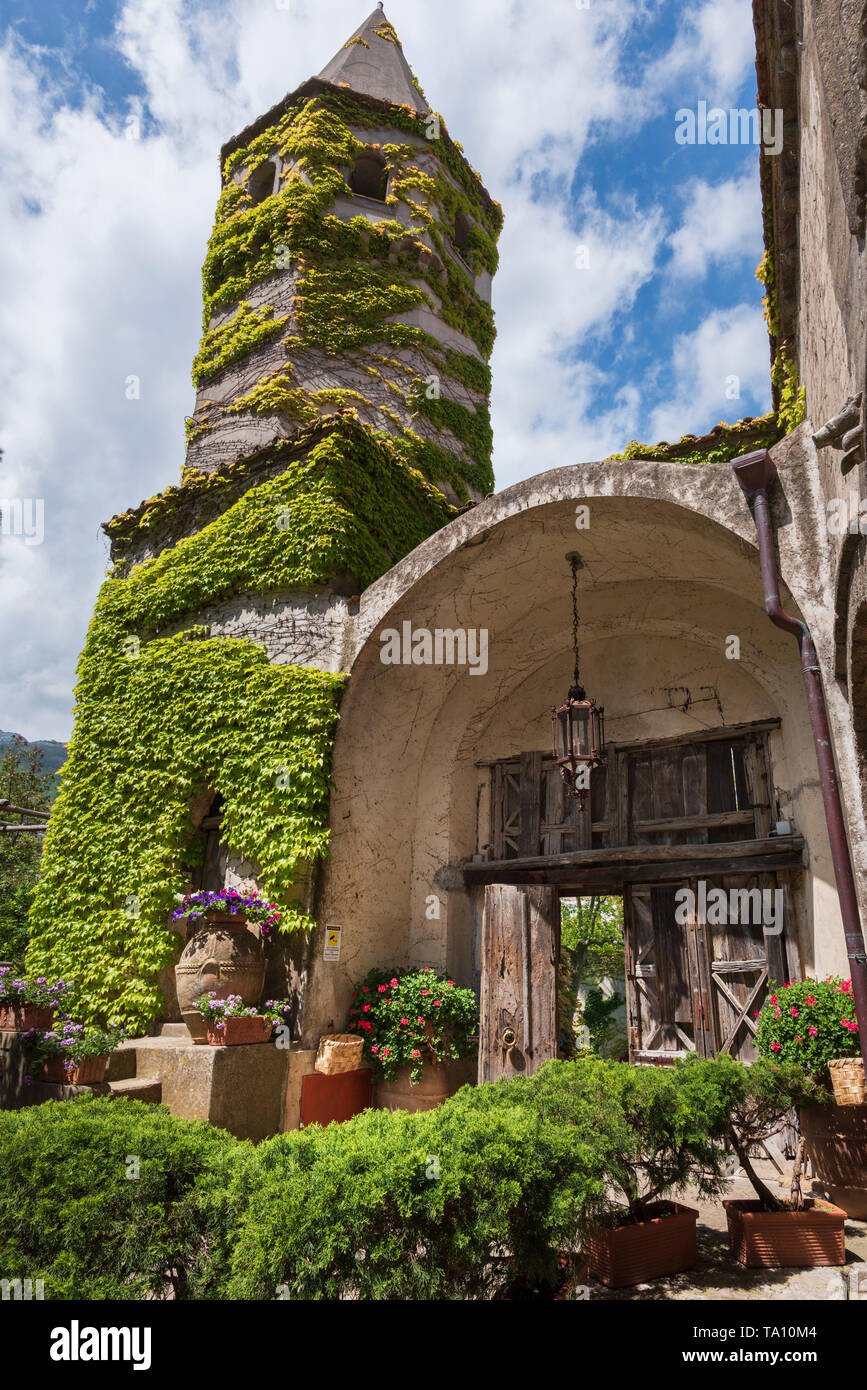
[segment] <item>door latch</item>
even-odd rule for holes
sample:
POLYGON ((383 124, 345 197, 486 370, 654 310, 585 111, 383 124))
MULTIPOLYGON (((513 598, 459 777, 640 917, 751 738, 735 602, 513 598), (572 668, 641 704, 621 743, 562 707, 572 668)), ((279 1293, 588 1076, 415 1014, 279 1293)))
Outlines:
POLYGON ((517 1036, 513 1028, 509 1027, 504 1029, 501 1038, 501 1042, 504 1049, 509 1052, 516 1046, 517 1036))

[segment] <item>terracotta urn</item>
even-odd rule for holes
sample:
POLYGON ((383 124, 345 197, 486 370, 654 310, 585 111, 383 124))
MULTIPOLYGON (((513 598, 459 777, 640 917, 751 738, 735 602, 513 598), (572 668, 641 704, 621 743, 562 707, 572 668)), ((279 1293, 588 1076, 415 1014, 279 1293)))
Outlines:
POLYGON ((207 1025, 201 1015, 194 1007, 195 1000, 203 994, 213 991, 217 998, 224 999, 231 995, 239 995, 245 1005, 253 1005, 258 1002, 264 985, 265 961, 262 941, 248 927, 246 919, 243 915, 209 913, 189 940, 175 968, 177 997, 181 1015, 195 1043, 207 1044, 207 1025))

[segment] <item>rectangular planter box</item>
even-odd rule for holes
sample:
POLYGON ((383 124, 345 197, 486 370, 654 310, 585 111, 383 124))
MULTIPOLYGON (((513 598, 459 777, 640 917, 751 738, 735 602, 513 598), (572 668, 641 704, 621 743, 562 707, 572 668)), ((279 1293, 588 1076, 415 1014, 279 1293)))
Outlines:
POLYGON ((49 1008, 40 1008, 31 1004, 26 1003, 15 1005, 0 1005, 0 1031, 25 1031, 35 1028, 45 1031, 50 1029, 53 1021, 53 1010, 49 1008))
POLYGON ((210 1046, 229 1046, 247 1044, 268 1043, 272 1034, 272 1020, 260 1016, 250 1017, 226 1018, 221 1026, 208 1022, 207 1027, 207 1041, 210 1046))
POLYGON ((303 1077, 301 1083, 300 1117, 302 1126, 313 1124, 326 1125, 333 1122, 344 1122, 371 1106, 372 1097, 372 1074, 370 1068, 360 1068, 354 1071, 346 1071, 330 1075, 314 1072, 303 1077))
POLYGON ((609 1287, 615 1288, 633 1285, 693 1268, 697 1262, 696 1226, 698 1211, 675 1202, 658 1202, 648 1207, 649 1218, 640 1222, 608 1229, 600 1228, 588 1237, 587 1244, 591 1274, 609 1287), (674 1214, 662 1215, 663 1210, 674 1214))
POLYGON ((844 1225, 847 1213, 829 1203, 807 1199, 803 1211, 763 1212, 759 1200, 725 1200, 731 1254, 742 1264, 749 1267, 774 1268, 782 1267, 799 1268, 842 1265, 846 1262, 844 1225))
POLYGON ((108 1056, 93 1056, 84 1058, 78 1065, 67 1071, 63 1059, 58 1056, 45 1059, 40 1077, 42 1081, 73 1085, 100 1083, 104 1081, 108 1056))

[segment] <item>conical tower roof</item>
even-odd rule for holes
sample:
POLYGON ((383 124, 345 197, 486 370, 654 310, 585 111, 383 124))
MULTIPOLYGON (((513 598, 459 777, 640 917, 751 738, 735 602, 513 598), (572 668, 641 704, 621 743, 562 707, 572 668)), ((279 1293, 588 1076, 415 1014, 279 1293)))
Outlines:
POLYGON ((352 90, 397 105, 407 105, 425 114, 430 108, 415 83, 398 38, 380 5, 364 22, 318 75, 320 80, 336 85, 346 85, 352 90))

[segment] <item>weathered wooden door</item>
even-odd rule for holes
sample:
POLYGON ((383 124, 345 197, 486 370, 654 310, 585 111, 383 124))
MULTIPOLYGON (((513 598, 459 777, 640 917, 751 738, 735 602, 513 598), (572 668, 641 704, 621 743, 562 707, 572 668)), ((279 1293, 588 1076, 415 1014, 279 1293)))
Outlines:
POLYGON ((761 1005, 769 978, 780 980, 790 977, 784 915, 779 922, 762 921, 763 908, 777 900, 762 899, 760 894, 781 892, 774 874, 747 876, 727 875, 675 884, 630 886, 625 893, 626 972, 630 1059, 633 1063, 668 1064, 689 1050, 710 1057, 723 1050, 746 1062, 756 1056, 754 1011, 761 1005), (694 910, 678 912, 678 889, 689 889, 694 910), (712 898, 720 889, 725 896, 726 906, 712 898))
POLYGON ((478 1079, 480 1083, 518 1074, 532 1075, 542 1063, 558 1055, 557 973, 560 926, 559 894, 555 888, 493 885, 486 887, 482 937, 480 1047, 478 1079))

